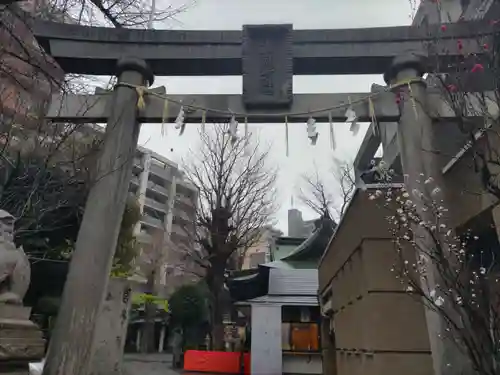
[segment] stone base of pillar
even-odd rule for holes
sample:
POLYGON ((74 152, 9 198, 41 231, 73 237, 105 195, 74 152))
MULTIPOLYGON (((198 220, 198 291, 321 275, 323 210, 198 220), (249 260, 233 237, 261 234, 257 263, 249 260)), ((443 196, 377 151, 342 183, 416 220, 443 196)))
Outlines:
POLYGON ((122 371, 123 354, 128 324, 128 320, 131 303, 131 288, 130 283, 127 279, 113 278, 109 280, 106 297, 97 320, 97 328, 94 340, 93 354, 93 358, 90 375, 120 375, 122 371))
POLYGON ((40 330, 37 325, 29 320, 31 308, 22 306, 4 304, 0 304, 0 373, 8 375, 29 375, 29 362, 38 362, 43 358, 45 350, 45 341, 40 330))

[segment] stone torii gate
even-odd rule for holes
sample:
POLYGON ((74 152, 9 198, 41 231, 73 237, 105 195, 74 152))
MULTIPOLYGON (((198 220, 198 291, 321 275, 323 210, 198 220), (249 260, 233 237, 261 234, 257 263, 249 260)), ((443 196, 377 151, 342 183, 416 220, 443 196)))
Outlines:
MULTIPOLYGON (((437 93, 427 92, 421 78, 426 69, 421 60, 407 50, 425 55, 433 34, 409 27, 384 28, 355 30, 328 30, 294 31, 290 25, 246 26, 243 31, 190 32, 111 29, 36 22, 34 30, 40 43, 68 73, 101 74, 115 74, 119 80, 112 93, 54 97, 46 118, 56 121, 89 122, 107 122, 104 146, 97 165, 97 180, 90 192, 64 291, 62 304, 49 349, 44 375, 88 375, 95 329, 95 321, 103 301, 125 201, 141 122, 156 122, 171 121, 180 108, 178 104, 170 105, 168 118, 164 118, 164 101, 146 93, 144 109, 137 109, 138 96, 142 91, 134 87, 146 88, 153 84, 154 75, 226 75, 243 74, 243 95, 186 95, 173 97, 176 101, 210 110, 206 112, 206 121, 228 121, 227 110, 237 113, 239 120, 248 117, 249 122, 283 122, 284 114, 294 114, 287 117, 289 122, 306 122, 312 109, 337 108, 314 113, 316 121, 345 121, 346 104, 371 94, 293 94, 293 74, 343 74, 387 72, 385 82, 392 84, 405 80, 410 87, 418 106, 405 102, 397 106, 393 92, 378 86, 371 87, 373 92, 382 92, 373 99, 375 116, 380 123, 398 121, 402 165, 412 189, 420 173, 435 177, 439 184, 440 174, 432 157, 423 155, 421 146, 431 141, 432 116, 452 119, 454 115, 444 104, 437 93), (421 103, 432 103, 432 111, 424 110, 421 103)), ((454 39, 459 37, 470 51, 480 53, 474 39, 487 33, 482 21, 451 26, 437 43, 450 52, 439 57, 444 62, 454 58, 454 39)), ((259 353, 265 356, 265 348, 252 348, 252 374, 281 373, 281 357, 259 362, 259 353)), ((429 326, 436 371, 441 374, 443 349, 435 337, 438 331, 435 326, 429 326)), ((355 106, 359 121, 372 121, 367 101, 355 106)), ((188 113, 187 122, 199 122, 204 117, 201 111, 196 110, 188 113)), ((154 92, 165 93, 161 87, 154 92)))

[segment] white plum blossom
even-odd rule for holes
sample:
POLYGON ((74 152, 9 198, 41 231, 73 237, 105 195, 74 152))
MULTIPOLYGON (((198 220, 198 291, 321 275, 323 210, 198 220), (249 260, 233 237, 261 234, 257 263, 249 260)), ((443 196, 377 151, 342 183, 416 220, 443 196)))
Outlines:
POLYGON ((440 295, 439 297, 438 297, 434 300, 434 304, 439 307, 443 306, 445 301, 444 300, 440 295))
POLYGON ((441 189, 439 187, 435 187, 431 192, 431 196, 435 196, 441 192, 441 189))
MULTIPOLYGON (((483 263, 489 259, 485 256, 486 250, 477 252, 467 247, 474 240, 480 240, 470 230, 463 233, 460 227, 456 229, 453 221, 448 221, 445 201, 438 195, 443 194, 433 178, 421 174, 417 183, 408 190, 408 175, 404 175, 407 188, 401 188, 390 185, 383 189, 373 192, 369 199, 381 198, 380 205, 391 212, 386 218, 393 239, 397 261, 390 270, 401 285, 402 290, 412 295, 417 291, 418 295, 423 294, 427 303, 427 307, 439 314, 446 314, 452 309, 456 310, 460 319, 470 312, 483 307, 491 302, 479 300, 483 295, 483 279, 488 281, 488 289, 493 279, 499 284, 500 278, 493 278, 490 264, 483 263), (412 248, 417 261, 406 260, 406 249, 409 244, 412 248), (470 266, 480 259, 483 266, 476 268, 470 266)), ((447 328, 446 331, 460 337, 460 332, 447 328)), ((500 341, 495 347, 495 352, 500 352, 500 341)), ((487 321, 483 325, 488 329, 491 322, 487 321)), ((450 319, 455 319, 452 313, 450 319)), ((481 315, 476 319, 483 319, 481 315)))

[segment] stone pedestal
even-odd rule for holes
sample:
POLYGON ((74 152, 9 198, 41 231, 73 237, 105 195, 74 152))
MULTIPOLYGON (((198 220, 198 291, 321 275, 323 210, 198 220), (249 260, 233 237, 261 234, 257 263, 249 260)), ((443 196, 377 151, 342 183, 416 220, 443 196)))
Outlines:
POLYGON ((29 362, 39 362, 44 357, 45 344, 41 330, 32 322, 29 319, 31 309, 23 306, 0 304, 0 374, 5 375, 29 375, 29 362))

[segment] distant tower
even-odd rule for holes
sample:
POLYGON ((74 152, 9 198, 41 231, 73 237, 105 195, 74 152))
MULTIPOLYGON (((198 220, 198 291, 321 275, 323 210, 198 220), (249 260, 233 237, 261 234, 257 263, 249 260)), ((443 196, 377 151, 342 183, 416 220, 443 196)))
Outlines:
POLYGON ((293 208, 288 210, 288 236, 291 237, 303 237, 303 232, 304 224, 301 211, 297 209, 293 208))

